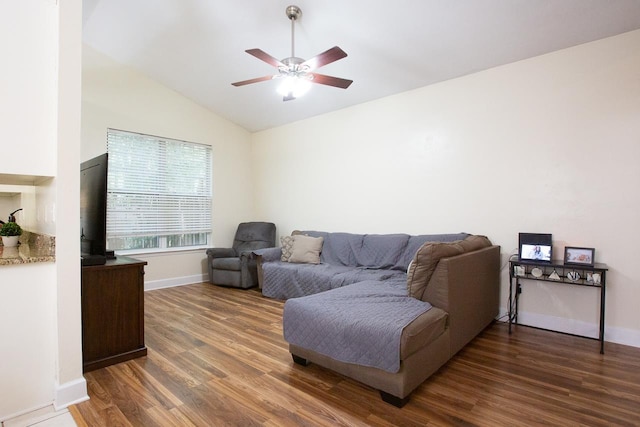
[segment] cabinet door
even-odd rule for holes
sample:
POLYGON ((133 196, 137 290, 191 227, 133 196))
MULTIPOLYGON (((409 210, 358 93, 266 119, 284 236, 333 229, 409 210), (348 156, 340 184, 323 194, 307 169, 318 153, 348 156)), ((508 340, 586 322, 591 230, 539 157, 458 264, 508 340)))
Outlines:
POLYGON ((144 341, 142 277, 142 266, 119 266, 115 268, 86 269, 82 276, 82 311, 83 333, 83 360, 88 361, 93 361, 134 350, 144 346, 144 341))

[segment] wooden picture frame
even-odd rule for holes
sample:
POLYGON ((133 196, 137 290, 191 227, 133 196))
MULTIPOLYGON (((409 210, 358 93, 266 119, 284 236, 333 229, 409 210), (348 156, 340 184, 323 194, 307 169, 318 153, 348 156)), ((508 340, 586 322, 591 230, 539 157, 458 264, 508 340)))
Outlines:
POLYGON ((574 247, 565 247, 564 254, 564 264, 575 265, 580 265, 594 267, 595 250, 594 248, 574 247))

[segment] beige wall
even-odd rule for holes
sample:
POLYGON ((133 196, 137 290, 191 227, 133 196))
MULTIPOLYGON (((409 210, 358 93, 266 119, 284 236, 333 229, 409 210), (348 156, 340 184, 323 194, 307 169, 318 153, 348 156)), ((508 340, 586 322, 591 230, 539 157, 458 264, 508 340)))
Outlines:
MULTIPOLYGON (((640 316, 635 306, 640 297, 635 243, 640 237, 637 221, 640 210, 640 168, 636 165, 640 156, 640 30, 615 37, 459 78, 252 135, 256 213, 277 223, 280 236, 296 228, 375 233, 402 232, 410 233, 465 232, 484 234, 502 247, 503 265, 517 249, 518 232, 552 232, 555 252, 561 257, 564 245, 596 247, 596 261, 610 264, 607 298, 607 339, 640 346, 640 316)), ((529 281, 522 294, 521 319, 528 323, 576 332, 596 333, 598 299, 596 290, 529 281)), ((506 306, 507 272, 503 266, 503 311, 506 306)))
MULTIPOLYGON (((229 246, 232 242, 238 223, 254 219, 250 134, 241 128, 223 119, 175 92, 134 71, 115 62, 86 45, 83 49, 82 102, 82 137, 81 156, 83 161, 106 152, 106 128, 112 128, 161 136, 205 144, 213 146, 213 242, 215 246, 229 246)), ((206 272, 205 250, 144 256, 133 255, 148 262, 144 281, 154 287, 197 282, 201 280, 206 272)))

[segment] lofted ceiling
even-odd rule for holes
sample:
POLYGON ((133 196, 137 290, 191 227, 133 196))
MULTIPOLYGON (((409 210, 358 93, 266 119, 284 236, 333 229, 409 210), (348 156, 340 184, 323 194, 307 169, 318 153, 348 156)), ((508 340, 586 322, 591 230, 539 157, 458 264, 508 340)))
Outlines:
POLYGON ((397 2, 370 0, 83 0, 83 43, 119 62, 129 66, 251 132, 259 131, 523 59, 634 30, 640 29, 640 0, 401 0, 397 2), (244 52, 256 47, 281 60, 291 54, 291 24, 284 11, 292 3, 302 8, 302 15, 295 25, 295 53, 299 58, 308 59, 336 45, 348 53, 348 57, 321 68, 320 73, 353 80, 353 84, 346 90, 315 84, 305 97, 285 102, 276 92, 277 81, 267 81, 236 88, 230 83, 276 73, 276 69, 244 52))

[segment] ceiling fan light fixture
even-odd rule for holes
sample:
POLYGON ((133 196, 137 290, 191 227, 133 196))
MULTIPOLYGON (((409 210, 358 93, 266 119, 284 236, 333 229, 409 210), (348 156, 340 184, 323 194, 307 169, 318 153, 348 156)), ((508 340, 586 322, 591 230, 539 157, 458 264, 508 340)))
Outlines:
POLYGON ((282 81, 278 87, 278 92, 281 96, 286 97, 300 98, 301 97, 308 92, 312 85, 310 79, 306 77, 302 76, 287 76, 283 78, 282 77, 282 81))

